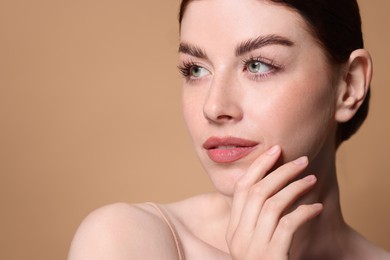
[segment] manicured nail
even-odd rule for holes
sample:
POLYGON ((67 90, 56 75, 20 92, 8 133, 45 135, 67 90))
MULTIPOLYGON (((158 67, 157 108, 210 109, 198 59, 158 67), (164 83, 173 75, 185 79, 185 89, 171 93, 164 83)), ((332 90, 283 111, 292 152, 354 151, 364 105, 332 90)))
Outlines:
POLYGON ((323 209, 323 204, 321 203, 316 203, 311 206, 315 207, 313 208, 319 211, 323 209))
POLYGON ((314 183, 316 181, 316 177, 313 175, 309 175, 305 177, 302 179, 308 183, 314 183))
POLYGON ((308 159, 307 156, 302 156, 304 157, 301 157, 297 159, 294 161, 293 162, 294 164, 299 165, 307 164, 308 163, 308 159))
POLYGON ((273 146, 271 149, 268 150, 267 154, 269 155, 273 155, 278 152, 280 151, 280 146, 278 145, 273 146))

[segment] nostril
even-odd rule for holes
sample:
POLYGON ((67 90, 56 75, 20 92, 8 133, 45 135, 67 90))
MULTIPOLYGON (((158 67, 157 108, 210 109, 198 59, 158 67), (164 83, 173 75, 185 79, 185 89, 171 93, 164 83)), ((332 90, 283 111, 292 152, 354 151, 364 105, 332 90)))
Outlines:
POLYGON ((210 110, 204 110, 203 112, 204 116, 208 121, 213 122, 218 124, 225 123, 232 121, 238 121, 242 119, 242 113, 236 109, 228 111, 225 111, 228 109, 220 110, 212 110, 208 109, 210 110))
POLYGON ((233 118, 233 116, 227 115, 221 115, 216 118, 219 120, 232 120, 233 118))

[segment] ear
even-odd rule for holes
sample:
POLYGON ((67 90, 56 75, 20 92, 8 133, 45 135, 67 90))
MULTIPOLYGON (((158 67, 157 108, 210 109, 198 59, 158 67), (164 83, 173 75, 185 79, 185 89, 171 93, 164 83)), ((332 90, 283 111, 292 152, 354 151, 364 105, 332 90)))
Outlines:
POLYGON ((366 96, 370 86, 372 75, 372 60, 370 54, 365 49, 359 49, 352 52, 345 68, 343 75, 338 87, 337 106, 335 116, 336 121, 341 122, 348 122, 355 114, 363 102, 366 96))

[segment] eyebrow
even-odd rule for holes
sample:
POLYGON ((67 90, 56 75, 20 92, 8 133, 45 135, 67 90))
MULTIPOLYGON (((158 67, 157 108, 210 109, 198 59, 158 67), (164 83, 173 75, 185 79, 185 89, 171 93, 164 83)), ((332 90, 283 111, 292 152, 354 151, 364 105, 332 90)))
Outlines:
POLYGON ((269 45, 280 45, 290 47, 294 45, 294 43, 290 40, 284 37, 276 35, 268 35, 264 36, 260 36, 256 38, 247 40, 238 45, 235 52, 236 56, 240 56, 249 52, 260 48, 269 45))
POLYGON ((179 46, 179 53, 183 53, 186 54, 202 59, 207 59, 207 56, 205 51, 199 47, 188 43, 182 42, 179 46))
MULTIPOLYGON (((290 40, 284 37, 276 35, 268 35, 264 36, 260 36, 256 38, 247 40, 238 45, 235 51, 235 56, 241 56, 247 53, 265 46, 270 45, 280 45, 289 47, 294 46, 294 43, 290 40)), ((185 42, 180 42, 178 52, 186 54, 202 59, 208 59, 206 52, 201 48, 195 45, 190 44, 185 42)))

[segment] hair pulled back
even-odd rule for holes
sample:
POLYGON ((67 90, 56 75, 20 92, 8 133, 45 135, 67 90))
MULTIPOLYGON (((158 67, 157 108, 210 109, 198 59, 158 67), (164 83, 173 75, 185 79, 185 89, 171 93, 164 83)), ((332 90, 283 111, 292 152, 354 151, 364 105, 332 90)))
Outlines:
MULTIPOLYGON (((265 0, 267 1, 285 6, 299 13, 304 19, 315 37, 322 46, 329 60, 333 64, 342 64, 348 61, 350 55, 354 50, 364 48, 364 44, 361 26, 361 20, 359 8, 356 0, 265 0)), ((346 122, 338 123, 337 144, 349 139, 359 128, 367 117, 369 105, 370 91, 369 89, 365 100, 352 119, 346 122)), ((196 0, 182 0, 179 13, 179 23, 181 24, 186 9, 189 3, 196 0)))

